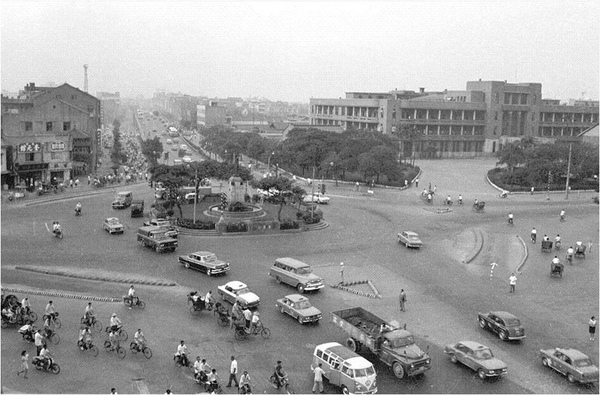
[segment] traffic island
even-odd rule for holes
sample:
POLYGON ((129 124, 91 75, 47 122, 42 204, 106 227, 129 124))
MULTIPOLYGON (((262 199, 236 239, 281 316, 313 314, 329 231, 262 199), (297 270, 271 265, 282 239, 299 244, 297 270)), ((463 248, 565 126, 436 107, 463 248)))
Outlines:
POLYGON ((382 299, 382 297, 373 283, 369 280, 358 280, 360 281, 342 282, 335 284, 330 284, 330 287, 339 289, 356 294, 356 295, 363 296, 375 299, 382 299), (367 284, 373 292, 366 292, 354 289, 350 286, 357 285, 362 284, 367 284))
POLYGON ((176 286, 177 284, 170 280, 147 277, 142 277, 136 274, 135 277, 124 275, 117 273, 103 272, 100 270, 80 269, 76 268, 70 268, 30 266, 15 266, 14 269, 39 273, 53 275, 90 280, 122 283, 164 286, 176 286))
POLYGON ((452 212, 453 210, 449 208, 441 208, 427 207, 423 207, 424 210, 439 214, 442 214, 452 212))

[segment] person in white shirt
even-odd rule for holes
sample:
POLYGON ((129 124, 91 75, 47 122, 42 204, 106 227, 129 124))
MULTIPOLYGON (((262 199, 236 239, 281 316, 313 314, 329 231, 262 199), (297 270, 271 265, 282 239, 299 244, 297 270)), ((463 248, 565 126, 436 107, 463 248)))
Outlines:
POLYGON ((31 305, 29 300, 28 297, 26 297, 22 300, 21 305, 21 307, 23 311, 25 314, 29 314, 29 313, 31 309, 31 305))
MULTIPOLYGON (((131 299, 132 305, 136 305, 137 303, 138 297, 135 296, 135 290, 133 285, 131 285, 129 290, 128 293, 129 298, 131 299)), ((130 307, 129 307, 130 309, 132 308, 130 307)))
POLYGON ((234 356, 231 356, 230 373, 228 383, 226 387, 231 387, 232 380, 233 382, 234 380, 236 387, 239 387, 239 383, 236 376, 238 371, 238 365, 236 360, 234 356))
POLYGON ((560 259, 556 256, 555 256, 552 261, 552 263, 556 265, 560 264, 560 259))
POLYGON ((205 298, 205 305, 206 309, 208 309, 212 307, 213 303, 212 291, 209 290, 206 295, 205 298))
POLYGON ((176 355, 179 359, 182 365, 184 366, 188 366, 189 362, 187 356, 187 347, 182 339, 179 346, 178 344, 176 355))
POLYGON ((51 362, 52 361, 50 352, 47 348, 47 345, 44 345, 40 352, 39 356, 42 358, 44 369, 47 370, 51 362))
POLYGON ((110 320, 111 330, 111 332, 115 332, 119 330, 120 329, 122 325, 121 320, 117 317, 116 313, 113 313, 110 320))
POLYGON ((251 380, 249 375, 247 371, 244 371, 242 375, 240 377, 239 385, 240 393, 245 394, 250 394, 252 390, 251 389, 251 380))
POLYGON ((252 312, 247 308, 243 310, 243 314, 246 322, 246 328, 250 328, 251 321, 253 316, 252 312))
POLYGON ((134 337, 134 339, 137 346, 140 351, 144 348, 146 341, 146 340, 143 333, 141 329, 139 329, 135 332, 134 337))
POLYGON ((92 304, 91 302, 88 302, 88 304, 85 309, 84 315, 84 319, 87 323, 89 326, 93 321, 93 320, 95 317, 93 309, 92 304))
POLYGON ((253 333, 255 329, 258 325, 260 321, 259 314, 258 312, 254 312, 251 320, 250 331, 250 333, 253 333))
POLYGON ((324 393, 323 382, 323 374, 325 373, 323 369, 322 368, 322 363, 319 363, 317 367, 313 369, 312 369, 314 373, 314 384, 312 390, 313 394, 317 389, 318 388, 320 393, 324 393))

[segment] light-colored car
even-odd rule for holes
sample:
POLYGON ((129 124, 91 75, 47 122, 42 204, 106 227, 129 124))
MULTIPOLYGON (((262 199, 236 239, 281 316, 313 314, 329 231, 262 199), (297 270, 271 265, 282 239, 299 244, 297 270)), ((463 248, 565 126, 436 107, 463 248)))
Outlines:
POLYGON ((303 201, 308 202, 314 202, 320 204, 329 204, 330 200, 331 199, 327 196, 323 195, 319 193, 315 193, 311 195, 310 194, 304 197, 303 201))
POLYGON ((171 224, 170 220, 157 218, 153 218, 143 223, 144 226, 154 226, 159 227, 165 229, 167 237, 178 238, 179 232, 177 228, 171 224))
POLYGON ((510 313, 503 311, 494 311, 486 313, 478 313, 478 320, 479 324, 482 329, 488 329, 498 335, 501 340, 519 340, 526 337, 524 329, 521 324, 520 320, 515 316, 510 313))
POLYGON ((415 248, 421 248, 422 244, 422 242, 420 239, 418 234, 412 231, 403 231, 399 233, 398 234, 398 243, 404 244, 408 249, 408 247, 415 248))
POLYGON ((200 251, 185 255, 178 256, 178 261, 186 267, 186 268, 198 270, 207 274, 208 276, 222 274, 226 274, 230 267, 229 263, 218 260, 216 254, 206 251, 200 251))
POLYGON ((324 282, 322 278, 314 274, 310 265, 295 259, 287 257, 282 258, 277 258, 269 271, 269 275, 274 278, 279 283, 285 283, 293 287, 297 288, 298 292, 303 293, 309 291, 316 291, 324 287, 324 282))
POLYGON ((299 294, 291 294, 277 300, 275 305, 280 309, 281 313, 288 314, 302 324, 309 322, 317 323, 322 318, 322 314, 320 310, 313 306, 311 304, 308 298, 299 294))
POLYGON ((543 365, 551 368, 566 376, 570 383, 576 382, 587 383, 599 381, 599 370, 588 356, 577 350, 570 348, 555 348, 551 349, 541 349, 540 354, 543 365))
POLYGON ((231 281, 223 285, 217 287, 217 291, 221 296, 222 300, 227 301, 233 304, 237 299, 243 308, 255 308, 260 304, 260 299, 255 293, 251 292, 247 285, 240 281, 231 281))
POLYGON ((191 163, 192 161, 192 160, 191 156, 187 155, 182 157, 182 161, 185 163, 191 163))
POLYGON ((119 219, 115 217, 108 217, 110 218, 106 218, 103 224, 103 229, 105 230, 110 234, 116 233, 121 234, 124 232, 124 226, 121 224, 119 219))
POLYGON ((502 361, 494 356, 490 348, 474 341, 461 341, 456 343, 445 346, 444 353, 448 354, 452 363, 461 363, 478 373, 479 378, 484 379, 487 377, 497 377, 507 374, 507 365, 502 361))

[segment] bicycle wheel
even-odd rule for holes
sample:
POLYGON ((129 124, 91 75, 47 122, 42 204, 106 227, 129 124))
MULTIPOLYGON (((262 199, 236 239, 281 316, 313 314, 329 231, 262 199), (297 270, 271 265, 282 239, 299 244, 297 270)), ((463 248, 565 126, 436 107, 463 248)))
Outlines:
POLYGON ((138 304, 138 306, 141 308, 139 309, 144 309, 145 307, 145 302, 144 302, 140 300, 138 304))
POLYGON ((287 394, 295 394, 293 387, 288 383, 286 383, 285 388, 287 394))
POLYGON ((218 325, 222 327, 229 325, 229 320, 228 318, 223 316, 219 316, 218 319, 218 325))
POLYGON ((95 356, 93 357, 97 357, 99 352, 98 347, 97 347, 93 345, 92 344, 89 348, 90 352, 95 356))
POLYGON ((29 316, 29 320, 32 322, 36 322, 38 317, 36 313, 31 311, 28 316, 29 316))
POLYGON ((132 306, 132 299, 128 298, 126 298, 124 299, 124 303, 127 307, 131 308, 132 306))
POLYGON ((61 319, 55 318, 53 321, 56 329, 60 329, 62 325, 62 324, 60 320, 61 319))
POLYGON ((143 353, 146 358, 149 359, 152 357, 152 352, 150 348, 146 347, 143 348, 143 353))
POLYGON ((131 342, 130 345, 130 350, 133 354, 137 354, 138 350, 136 344, 137 343, 131 342))
POLYGON ((117 347, 116 351, 119 358, 122 359, 125 357, 126 353, 125 349, 119 346, 120 347, 117 347))
POLYGON ((60 340, 60 338, 58 334, 57 333, 53 333, 49 338, 51 342, 55 345, 59 344, 60 340))
POLYGON ((111 347, 111 342, 107 340, 106 340, 103 345, 104 349, 108 352, 110 351, 111 347))
POLYGON ((98 321, 95 321, 92 325, 92 326, 96 332, 101 332, 103 327, 102 328, 102 324, 98 321))
POLYGON ((265 339, 269 338, 270 334, 271 333, 269 329, 265 327, 264 326, 261 332, 261 336, 265 339))
POLYGON ((192 315, 196 315, 200 314, 201 310, 199 309, 197 309, 193 306, 191 306, 189 310, 192 315))
POLYGON ((122 328, 119 332, 119 340, 122 341, 126 341, 128 338, 128 333, 123 329, 122 328))
POLYGON ((246 338, 246 334, 244 330, 245 329, 236 329, 235 332, 235 339, 239 341, 244 340, 245 336, 246 338))

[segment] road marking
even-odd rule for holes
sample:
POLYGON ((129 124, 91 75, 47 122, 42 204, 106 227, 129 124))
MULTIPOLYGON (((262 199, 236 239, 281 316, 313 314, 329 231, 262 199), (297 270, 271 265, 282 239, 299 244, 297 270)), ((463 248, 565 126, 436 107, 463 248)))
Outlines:
POLYGON ((149 390, 147 386, 144 381, 144 378, 139 378, 137 379, 133 379, 134 382, 137 388, 138 393, 141 394, 150 394, 149 390))

